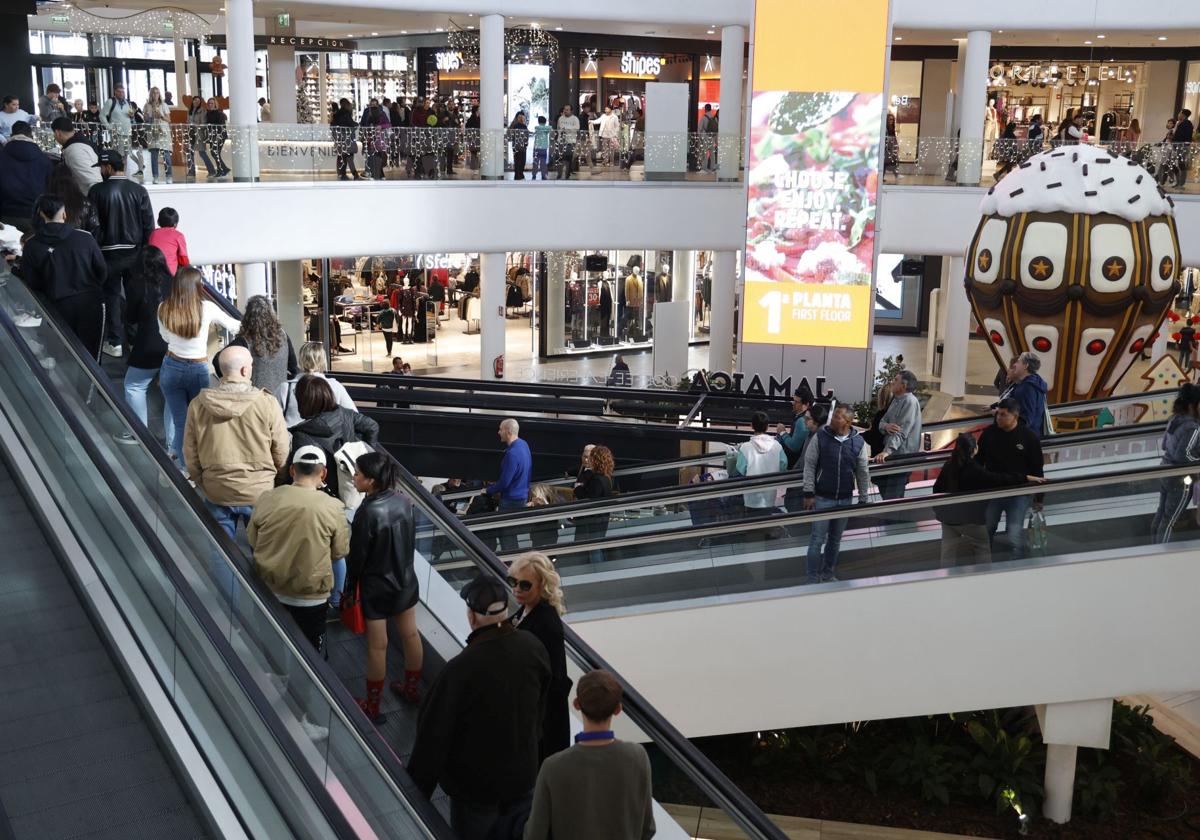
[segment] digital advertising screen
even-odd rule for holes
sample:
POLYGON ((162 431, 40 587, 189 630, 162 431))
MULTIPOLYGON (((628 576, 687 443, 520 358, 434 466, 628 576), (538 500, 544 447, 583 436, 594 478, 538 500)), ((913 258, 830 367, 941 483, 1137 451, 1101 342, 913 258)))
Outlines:
POLYGON ((508 64, 508 107, 507 124, 511 124, 518 112, 524 111, 531 131, 537 124, 538 115, 549 118, 550 101, 549 94, 550 68, 545 65, 523 64, 508 64))
POLYGON ((742 340, 747 343, 863 348, 868 346, 873 296, 875 229, 879 184, 880 146, 885 102, 883 93, 888 21, 888 0, 863 0, 837 7, 812 0, 758 0, 748 168, 748 195, 742 340))

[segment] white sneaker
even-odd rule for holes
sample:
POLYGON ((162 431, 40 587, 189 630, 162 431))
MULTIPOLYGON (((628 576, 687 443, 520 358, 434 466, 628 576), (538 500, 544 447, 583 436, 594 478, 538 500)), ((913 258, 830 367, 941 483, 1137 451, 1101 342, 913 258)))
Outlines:
POLYGON ((313 722, 308 719, 307 714, 300 720, 300 727, 308 738, 314 742, 327 739, 329 735, 329 729, 313 722))
POLYGON ((14 316, 13 320, 16 326, 24 328, 32 328, 39 327, 42 323, 42 318, 33 314, 25 313, 21 313, 14 316))
POLYGON ((112 357, 119 358, 123 356, 123 347, 119 344, 113 344, 105 342, 102 349, 104 354, 112 357))
POLYGON ((113 437, 116 442, 127 445, 135 445, 138 443, 138 439, 132 434, 128 432, 113 433, 113 437))

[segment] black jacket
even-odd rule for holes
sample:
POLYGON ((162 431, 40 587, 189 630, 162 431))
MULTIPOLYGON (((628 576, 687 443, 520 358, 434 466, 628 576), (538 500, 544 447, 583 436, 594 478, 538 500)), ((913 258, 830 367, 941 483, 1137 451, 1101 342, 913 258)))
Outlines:
POLYGON ((606 381, 606 386, 611 387, 632 387, 632 379, 629 367, 626 363, 615 363, 606 381))
POLYGON ((155 369, 160 368, 168 347, 160 332, 158 321, 158 308, 170 277, 160 277, 157 285, 147 284, 142 298, 140 310, 136 313, 129 312, 131 321, 136 318, 136 331, 128 362, 128 366, 143 369, 155 369))
POLYGON ((1006 432, 994 423, 984 429, 980 436, 975 460, 988 471, 993 473, 1043 476, 1043 456, 1039 438, 1021 419, 1012 431, 1006 432))
POLYGON ((0 148, 0 215, 17 219, 31 219, 33 215, 33 206, 38 197, 44 193, 54 165, 47 155, 32 141, 18 136, 0 148))
POLYGON ((428 797, 439 783, 447 795, 482 805, 506 803, 527 795, 534 786, 538 770, 539 737, 552 670, 546 649, 533 633, 518 632, 508 621, 475 630, 468 638, 467 647, 444 666, 423 701, 418 718, 416 738, 408 764, 409 776, 428 797))
POLYGON ((102 250, 126 248, 140 248, 146 244, 151 233, 155 228, 155 217, 147 191, 143 186, 125 177, 114 175, 107 180, 92 186, 87 196, 96 208, 100 222, 100 230, 97 238, 102 250))
MULTIPOLYGON (((960 468, 951 459, 942 468, 933 488, 934 493, 971 492, 1025 483, 1025 474, 991 472, 972 459, 960 468)), ((933 508, 935 516, 940 522, 956 525, 984 524, 986 501, 980 500, 933 508)))
POLYGON ((92 236, 65 223, 47 223, 27 242, 21 264, 21 274, 31 288, 51 300, 60 300, 86 292, 101 292, 107 277, 107 268, 100 250, 92 236))
POLYGON ((521 631, 528 631, 541 641, 549 656, 551 675, 541 733, 539 752, 539 763, 555 753, 567 749, 570 745, 569 696, 572 683, 567 674, 563 622, 556 609, 543 599, 526 616, 523 607, 512 617, 521 631))
POLYGON ((1185 119, 1178 122, 1174 130, 1173 139, 1174 143, 1188 143, 1192 142, 1194 134, 1194 126, 1190 119, 1185 119))
POLYGON ((414 522, 411 504, 406 497, 393 489, 374 493, 365 498, 356 512, 351 531, 350 552, 347 558, 347 574, 345 591, 353 593, 364 578, 376 578, 379 586, 371 585, 373 590, 390 589, 416 599, 418 584, 414 568, 414 522))
POLYGON ((326 492, 339 499, 338 474, 334 456, 344 444, 357 441, 362 441, 374 446, 378 439, 379 427, 375 421, 358 412, 339 406, 333 409, 303 421, 290 429, 292 436, 291 451, 281 473, 286 476, 295 452, 301 447, 307 445, 316 445, 325 452, 327 464, 326 492))

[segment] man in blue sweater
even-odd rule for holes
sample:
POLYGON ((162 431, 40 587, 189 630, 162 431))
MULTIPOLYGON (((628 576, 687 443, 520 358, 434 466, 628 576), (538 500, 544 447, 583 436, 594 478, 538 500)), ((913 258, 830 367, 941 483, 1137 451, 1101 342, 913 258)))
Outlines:
MULTIPOLYGON (((499 494, 499 511, 524 509, 528 501, 532 461, 530 450, 526 442, 519 438, 519 424, 515 419, 507 418, 500 423, 498 432, 500 440, 507 448, 502 460, 499 478, 485 489, 489 495, 499 494)), ((515 552, 518 548, 516 533, 510 530, 502 530, 499 540, 501 553, 515 552)))

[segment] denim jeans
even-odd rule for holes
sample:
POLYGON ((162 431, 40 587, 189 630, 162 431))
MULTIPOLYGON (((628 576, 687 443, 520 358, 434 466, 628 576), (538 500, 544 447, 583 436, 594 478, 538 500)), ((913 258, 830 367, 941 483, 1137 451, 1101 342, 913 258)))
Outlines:
POLYGON ((549 149, 539 149, 535 148, 533 152, 533 164, 532 179, 536 179, 540 173, 543 181, 548 179, 548 163, 549 149))
POLYGON ((1030 495, 988 501, 985 518, 989 540, 994 543, 994 537, 998 529, 1001 513, 1006 517, 1005 532, 1011 548, 1011 559, 1016 560, 1026 558, 1025 529, 1025 518, 1033 500, 1030 495))
MULTIPOLYGON (((130 408, 148 429, 148 409, 147 396, 150 384, 159 373, 159 369, 146 369, 131 366, 127 368, 124 380, 124 397, 130 408)), ((163 417, 165 446, 169 450, 173 450, 174 429, 169 407, 164 400, 163 417)))
POLYGON ((893 475, 881 476, 873 479, 878 489, 882 500, 904 498, 906 485, 912 473, 901 473, 893 475))
MULTIPOLYGON (((807 554, 806 572, 810 582, 815 581, 834 572, 840 549, 840 542, 848 520, 848 516, 836 519, 817 521, 812 524, 807 554)), ((818 511, 828 510, 843 505, 850 505, 851 499, 838 500, 832 498, 816 496, 814 500, 814 509, 818 511)))
MULTIPOLYGON (((236 538, 237 523, 239 519, 248 524, 253 508, 249 505, 226 506, 217 504, 205 498, 205 505, 216 521, 232 540, 236 538)), ((222 596, 232 600, 235 580, 233 571, 223 553, 214 550, 209 562, 210 574, 222 596)))
POLYGON ((160 387, 174 426, 172 441, 172 450, 176 455, 181 466, 186 468, 183 457, 185 426, 189 404, 209 383, 209 366, 207 362, 191 361, 182 361, 167 355, 160 370, 160 387))
POLYGON ((163 175, 169 184, 173 179, 171 152, 167 150, 154 148, 150 150, 150 157, 152 176, 156 181, 159 176, 159 161, 161 156, 162 161, 163 175))

